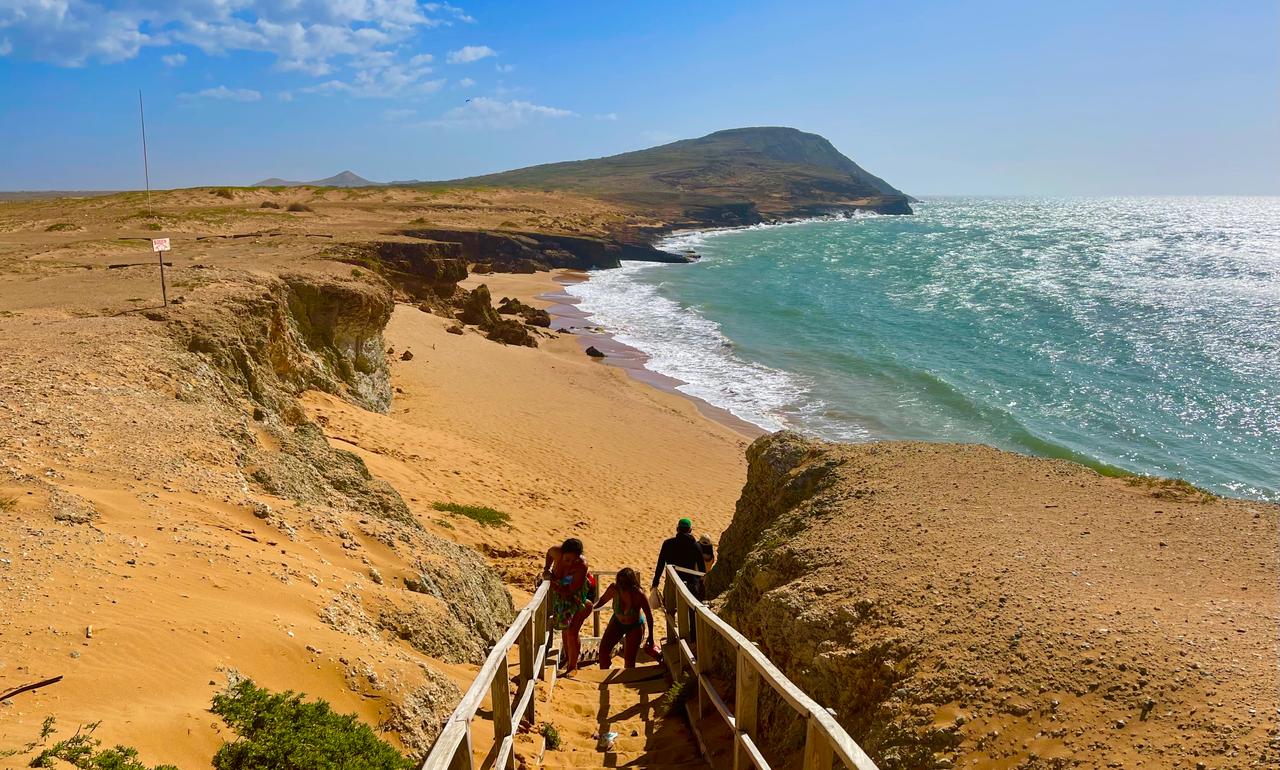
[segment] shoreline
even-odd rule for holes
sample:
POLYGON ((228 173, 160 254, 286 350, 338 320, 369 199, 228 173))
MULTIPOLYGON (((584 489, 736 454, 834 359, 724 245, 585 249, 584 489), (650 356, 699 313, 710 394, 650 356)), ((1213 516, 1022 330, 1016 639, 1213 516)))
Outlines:
POLYGON ((646 367, 650 357, 642 351, 619 341, 612 333, 595 326, 580 326, 568 322, 575 321, 585 323, 590 322, 591 315, 577 308, 581 301, 562 288, 590 280, 589 272, 569 269, 553 271, 552 279, 562 287, 559 291, 540 293, 535 298, 549 304, 546 309, 552 318, 552 329, 572 334, 578 340, 581 351, 593 346, 606 355, 601 360, 605 365, 622 369, 633 379, 662 391, 678 395, 692 402, 703 416, 751 440, 771 432, 739 417, 729 411, 678 389, 686 382, 646 367))

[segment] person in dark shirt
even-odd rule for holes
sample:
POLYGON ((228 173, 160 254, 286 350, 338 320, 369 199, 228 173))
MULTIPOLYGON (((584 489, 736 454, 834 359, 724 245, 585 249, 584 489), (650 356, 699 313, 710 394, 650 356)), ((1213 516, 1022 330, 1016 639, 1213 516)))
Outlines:
MULTIPOLYGON (((678 521, 675 536, 665 540, 661 547, 653 580, 652 587, 657 589, 667 564, 704 573, 706 568, 702 548, 692 533, 692 521, 688 518, 682 518, 678 521)), ((679 572, 681 580, 699 600, 703 597, 702 577, 679 572)), ((663 593, 663 605, 668 613, 675 612, 675 588, 667 584, 663 593)))

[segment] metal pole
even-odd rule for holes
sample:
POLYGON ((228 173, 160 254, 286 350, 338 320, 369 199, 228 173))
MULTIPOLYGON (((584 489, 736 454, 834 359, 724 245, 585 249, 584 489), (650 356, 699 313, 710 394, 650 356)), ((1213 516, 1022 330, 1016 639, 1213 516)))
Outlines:
MULTIPOLYGON (((142 145, 144 164, 144 176, 148 214, 149 218, 154 221, 154 213, 152 207, 150 195, 148 155, 145 128, 145 117, 142 91, 138 90, 139 102, 140 120, 142 139, 142 145)), ((167 289, 164 270, 164 251, 158 251, 163 305, 167 307, 167 289)))

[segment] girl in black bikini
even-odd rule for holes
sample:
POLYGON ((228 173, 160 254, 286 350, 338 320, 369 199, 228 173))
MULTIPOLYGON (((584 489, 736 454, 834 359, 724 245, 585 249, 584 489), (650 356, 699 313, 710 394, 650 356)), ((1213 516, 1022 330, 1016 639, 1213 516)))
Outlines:
POLYGON ((634 668, 646 623, 648 628, 647 645, 653 646, 653 617, 651 607, 641 588, 637 573, 632 568, 624 568, 618 573, 615 581, 595 603, 594 608, 598 609, 611 600, 613 601, 613 614, 602 636, 600 643, 600 668, 605 669, 611 668, 613 647, 623 639, 623 655, 626 669, 634 668))

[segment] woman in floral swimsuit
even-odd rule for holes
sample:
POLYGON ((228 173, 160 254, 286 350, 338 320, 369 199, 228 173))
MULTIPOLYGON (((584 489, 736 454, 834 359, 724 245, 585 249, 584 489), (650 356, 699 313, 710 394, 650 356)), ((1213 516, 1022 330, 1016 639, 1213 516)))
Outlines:
POLYGON ((554 627, 562 631, 562 658, 565 668, 564 675, 568 675, 577 669, 580 655, 580 632, 582 624, 592 611, 593 586, 591 582, 587 563, 583 555, 583 542, 576 538, 569 538, 558 548, 554 547, 548 551, 544 572, 545 577, 551 581, 551 600, 552 620, 554 627))

